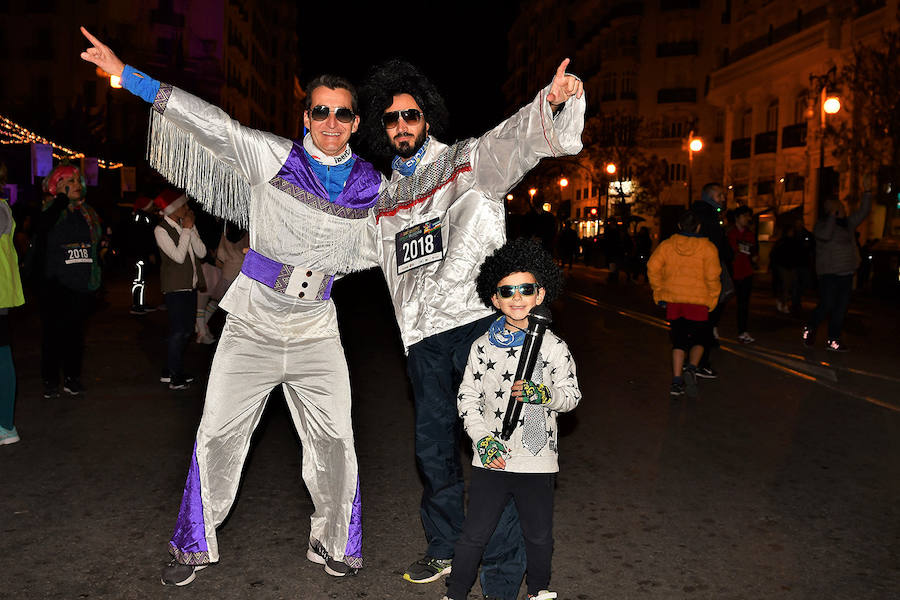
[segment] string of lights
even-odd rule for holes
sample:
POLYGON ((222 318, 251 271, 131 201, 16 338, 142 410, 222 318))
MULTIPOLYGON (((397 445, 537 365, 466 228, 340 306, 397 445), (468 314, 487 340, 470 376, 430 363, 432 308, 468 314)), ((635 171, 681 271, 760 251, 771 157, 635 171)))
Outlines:
MULTIPOLYGON (((35 143, 48 144, 54 149, 53 156, 58 159, 76 159, 85 157, 85 154, 64 146, 33 132, 0 114, 0 144, 4 145, 13 144, 26 144, 35 143)), ((123 167, 123 163, 107 161, 98 158, 98 166, 105 169, 117 169, 123 167)))

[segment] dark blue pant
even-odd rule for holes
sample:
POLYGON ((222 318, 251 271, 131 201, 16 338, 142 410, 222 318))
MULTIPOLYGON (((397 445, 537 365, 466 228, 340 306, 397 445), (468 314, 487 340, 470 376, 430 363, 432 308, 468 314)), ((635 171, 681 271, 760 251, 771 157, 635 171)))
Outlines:
POLYGON ((813 333, 820 323, 825 320, 826 315, 830 315, 828 327, 828 340, 840 340, 843 323, 849 304, 852 287, 853 275, 846 275, 826 274, 819 277, 819 303, 813 312, 807 325, 813 333))
POLYGON ((752 293, 752 275, 742 279, 734 279, 737 302, 737 318, 738 334, 747 332, 749 315, 750 301, 752 293))
MULTIPOLYGON (((457 409, 457 394, 472 342, 486 331, 495 317, 491 316, 424 339, 408 348, 408 373, 412 383, 415 405, 415 446, 417 465, 424 486, 420 512, 428 544, 427 555, 442 559, 451 558, 464 521, 464 482, 460 454, 461 424, 457 409)), ((515 505, 509 502, 485 551, 482 568, 482 588, 486 594, 507 600, 515 600, 525 569, 525 550, 515 505)))
POLYGON ((85 328, 92 309, 93 293, 75 291, 50 281, 41 288, 40 307, 42 326, 42 342, 41 371, 44 382, 50 385, 58 385, 60 368, 65 378, 79 379, 81 375, 85 341, 85 328))
POLYGON ((527 592, 534 595, 549 587, 553 546, 553 499, 556 473, 519 473, 473 468, 469 493, 468 511, 462 533, 457 543, 451 573, 448 579, 448 597, 456 599, 464 599, 473 585, 484 549, 502 512, 512 498, 515 504, 519 515, 527 553, 527 592))
POLYGON ((193 335, 197 306, 197 290, 185 291, 170 292, 165 294, 165 301, 168 313, 169 329, 167 364, 167 370, 172 377, 184 375, 183 360, 185 347, 193 335))

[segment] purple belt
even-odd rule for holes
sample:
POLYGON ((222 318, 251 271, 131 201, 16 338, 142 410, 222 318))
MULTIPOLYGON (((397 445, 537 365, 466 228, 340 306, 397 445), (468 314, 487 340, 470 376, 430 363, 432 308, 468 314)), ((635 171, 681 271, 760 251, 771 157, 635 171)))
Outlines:
POLYGON ((273 260, 249 248, 244 260, 241 272, 275 291, 290 296, 310 300, 325 300, 329 299, 335 275, 284 264, 273 260))

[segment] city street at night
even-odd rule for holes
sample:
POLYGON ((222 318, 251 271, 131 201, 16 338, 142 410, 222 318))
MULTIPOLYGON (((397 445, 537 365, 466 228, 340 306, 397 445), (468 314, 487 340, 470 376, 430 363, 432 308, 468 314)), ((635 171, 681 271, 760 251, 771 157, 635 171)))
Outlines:
MULTIPOLYGON (((569 274, 566 294, 553 305, 554 330, 570 344, 584 396, 578 409, 560 420, 560 471, 555 500, 555 546, 551 587, 567 600, 653 598, 754 599, 886 599, 900 590, 900 375, 897 371, 897 311, 864 294, 854 298, 845 328, 849 354, 826 353, 823 343, 804 354, 799 338, 801 320, 776 313, 765 283, 757 284, 750 318, 756 344, 736 344, 733 301, 720 326, 723 348, 713 357, 720 379, 702 382, 699 399, 669 400, 670 346, 661 311, 653 307, 646 284, 606 285, 607 271, 578 265, 569 274)), ((418 586, 401 580, 402 571, 426 547, 417 510, 421 488, 414 465, 412 404, 401 346, 380 272, 370 271, 341 280, 334 291, 354 390, 354 424, 361 474, 365 568, 354 578, 336 579, 305 558, 312 505, 300 477, 300 446, 280 397, 270 403, 254 441, 235 508, 218 535, 222 559, 185 588, 164 588, 159 581, 202 408, 205 376, 215 347, 191 344, 186 361, 199 380, 187 391, 171 391, 157 381, 164 354, 165 312, 128 315, 130 281, 124 271, 108 281, 104 302, 89 322, 83 398, 42 399, 39 369, 39 321, 31 303, 12 313, 13 353, 19 377, 16 424, 23 441, 0 450, 0 467, 6 491, 0 496, 0 561, 4 598, 72 598, 439 599, 445 591, 442 581, 418 586)))

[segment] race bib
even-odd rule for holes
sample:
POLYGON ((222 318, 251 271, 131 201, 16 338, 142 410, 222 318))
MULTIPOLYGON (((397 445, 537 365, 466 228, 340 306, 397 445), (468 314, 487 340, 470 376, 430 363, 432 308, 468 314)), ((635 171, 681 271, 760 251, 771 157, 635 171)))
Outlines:
POLYGON ((399 274, 429 263, 442 260, 443 256, 442 237, 440 218, 435 218, 402 230, 396 234, 397 273, 399 274))
POLYGON ((741 240, 738 244, 738 248, 740 253, 750 255, 752 252, 752 244, 741 240))
POLYGON ((63 247, 63 251, 65 256, 64 261, 66 265, 79 264, 89 264, 93 262, 90 252, 90 244, 84 243, 74 243, 72 244, 65 244, 63 247))

